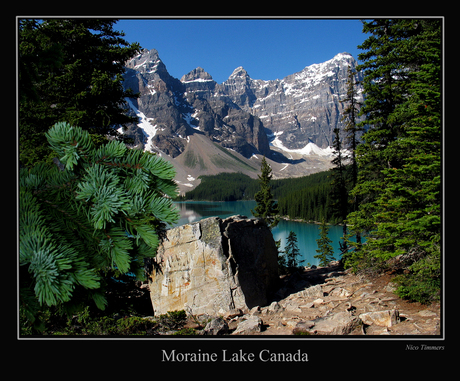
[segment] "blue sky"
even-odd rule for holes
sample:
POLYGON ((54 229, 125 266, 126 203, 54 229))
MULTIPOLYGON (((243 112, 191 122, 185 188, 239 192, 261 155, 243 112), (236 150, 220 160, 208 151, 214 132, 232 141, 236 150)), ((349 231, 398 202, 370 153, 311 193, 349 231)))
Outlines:
POLYGON ((115 30, 124 31, 127 42, 139 42, 142 47, 148 49, 156 49, 171 75, 179 79, 198 66, 202 67, 219 83, 225 81, 238 66, 243 66, 253 79, 279 79, 296 72, 311 64, 323 62, 334 57, 337 53, 348 52, 356 58, 361 51, 356 47, 368 37, 362 33, 362 23, 356 19, 187 19, 121 19, 115 26, 115 30))

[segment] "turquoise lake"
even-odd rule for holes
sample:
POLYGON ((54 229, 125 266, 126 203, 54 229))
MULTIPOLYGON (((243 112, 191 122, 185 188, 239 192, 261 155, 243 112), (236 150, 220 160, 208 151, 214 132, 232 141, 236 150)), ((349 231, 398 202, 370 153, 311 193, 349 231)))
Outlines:
MULTIPOLYGON (((251 209, 255 209, 256 201, 211 202, 197 201, 188 201, 186 202, 174 202, 180 212, 180 220, 173 226, 178 226, 198 221, 205 218, 216 216, 223 218, 238 214, 252 218, 251 209)), ((319 260, 312 257, 317 254, 318 247, 316 241, 319 237, 319 225, 292 221, 281 220, 277 227, 272 230, 275 241, 281 239, 281 246, 283 250, 290 231, 294 231, 297 236, 298 243, 298 247, 304 261, 302 265, 306 266, 309 262, 312 265, 318 265, 319 260)), ((338 226, 330 225, 328 235, 331 240, 336 260, 340 258, 339 243, 342 233, 342 227, 338 226)))

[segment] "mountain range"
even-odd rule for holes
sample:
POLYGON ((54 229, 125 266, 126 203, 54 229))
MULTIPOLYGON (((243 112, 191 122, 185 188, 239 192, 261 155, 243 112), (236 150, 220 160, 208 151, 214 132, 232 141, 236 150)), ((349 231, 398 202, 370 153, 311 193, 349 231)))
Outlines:
MULTIPOLYGON (((138 116, 138 123, 130 125, 120 131, 134 139, 134 145, 158 153, 173 163, 177 171, 176 179, 182 193, 199 185, 199 175, 226 172, 241 172, 255 178, 260 171, 260 161, 264 155, 272 167, 275 178, 302 176, 330 168, 334 128, 344 128, 341 121, 344 104, 339 101, 346 95, 347 77, 347 68, 356 66, 356 60, 348 53, 340 53, 326 62, 307 66, 301 71, 281 79, 269 80, 252 79, 243 67, 237 67, 225 82, 219 84, 200 66, 179 79, 170 76, 156 49, 143 51, 125 63, 124 86, 141 94, 138 99, 127 99, 129 107, 128 113, 138 116)), ((358 87, 358 92, 362 101, 362 88, 358 87)))

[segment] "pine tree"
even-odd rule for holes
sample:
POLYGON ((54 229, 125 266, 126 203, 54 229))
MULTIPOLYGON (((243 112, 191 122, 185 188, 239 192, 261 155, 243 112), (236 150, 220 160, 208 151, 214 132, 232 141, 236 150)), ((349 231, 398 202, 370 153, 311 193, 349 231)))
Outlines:
MULTIPOLYGON (((403 153, 399 148, 398 141, 404 132, 404 122, 399 118, 395 117, 395 112, 401 104, 405 102, 408 89, 410 85, 409 68, 406 61, 402 59, 399 49, 401 42, 411 34, 406 30, 408 26, 406 20, 397 20, 380 19, 369 22, 363 22, 363 32, 372 34, 359 48, 367 51, 359 55, 360 60, 364 62, 356 68, 363 71, 363 86, 366 99, 360 113, 366 118, 358 126, 367 126, 367 130, 355 151, 359 172, 356 186, 351 193, 352 197, 360 200, 359 209, 350 214, 347 220, 352 227, 353 233, 358 233, 368 234, 377 228, 375 217, 380 210, 375 201, 385 188, 385 176, 382 170, 390 168, 399 168, 401 164, 401 157, 403 153)), ((360 255, 365 254, 361 250, 360 255)))
MULTIPOLYGON (((358 100, 357 84, 359 83, 356 78, 358 74, 348 66, 347 92, 345 98, 339 102, 346 104, 341 121, 344 122, 344 129, 345 135, 344 144, 351 153, 346 159, 349 163, 350 169, 347 174, 346 185, 342 185, 347 193, 346 200, 347 205, 345 211, 345 206, 341 206, 341 214, 343 226, 343 241, 340 242, 340 249, 342 253, 342 258, 346 260, 347 256, 350 237, 347 234, 347 223, 346 219, 349 212, 357 211, 359 203, 359 197, 356 193, 352 198, 348 192, 356 187, 358 176, 358 164, 356 158, 357 147, 359 143, 359 137, 364 130, 363 126, 358 124, 359 112, 362 105, 358 100)), ((360 248, 361 242, 361 233, 355 230, 356 246, 360 248)), ((336 159, 338 162, 343 159, 336 153, 336 159)), ((340 196, 341 203, 345 202, 345 198, 340 196)), ((339 188, 341 192, 343 188, 339 188)), ((340 145, 338 148, 341 149, 340 145)))
POLYGON ((261 166, 261 175, 258 175, 260 187, 260 191, 255 194, 255 200, 257 203, 255 210, 251 210, 252 214, 257 218, 260 218, 265 221, 265 222, 270 229, 274 228, 279 223, 278 210, 278 205, 274 200, 273 196, 271 192, 271 187, 270 182, 272 178, 272 170, 270 166, 267 162, 264 155, 261 166))
POLYGON ((287 267, 291 273, 297 269, 304 260, 300 260, 297 258, 301 256, 297 243, 297 237, 294 231, 290 231, 285 248, 285 261, 287 267))
POLYGON ((360 55, 365 71, 363 80, 366 99, 363 109, 369 129, 362 137, 363 143, 357 149, 357 160, 359 168, 358 182, 352 194, 361 198, 359 210, 350 214, 348 220, 355 231, 365 231, 368 235, 368 241, 347 261, 356 268, 371 266, 384 266, 390 258, 400 256, 400 261, 409 266, 410 274, 401 278, 400 294, 419 301, 435 298, 440 284, 440 260, 441 126, 441 21, 435 19, 413 20, 378 20, 364 24, 364 30, 373 33, 361 47, 369 51, 360 55))
POLYGON ((20 169, 19 210, 19 231, 20 301, 21 308, 29 323, 33 323, 41 306, 57 306, 64 311, 70 311, 92 300, 98 308, 104 309, 106 302, 104 294, 105 276, 110 273, 123 274, 130 272, 140 279, 144 276, 144 258, 154 257, 159 243, 159 235, 165 227, 164 222, 173 223, 179 218, 170 198, 176 195, 177 187, 173 180, 175 173, 173 166, 168 162, 155 155, 139 150, 128 149, 122 142, 113 141, 96 148, 88 132, 65 123, 57 123, 47 132, 46 137, 57 157, 54 164, 40 163, 33 167, 20 169))
POLYGON ((400 278, 401 287, 397 291, 403 296, 422 302, 429 301, 439 297, 440 279, 441 194, 441 31, 440 22, 436 20, 420 20, 420 33, 404 43, 404 49, 424 52, 420 56, 416 54, 414 58, 411 87, 409 88, 407 101, 399 109, 400 118, 404 120, 407 133, 399 142, 407 157, 400 168, 385 169, 386 187, 377 201, 382 211, 376 216, 378 229, 375 235, 377 239, 371 246, 374 255, 383 259, 399 255, 410 265, 408 274, 400 278))
POLYGON ((348 158, 352 167, 351 180, 352 178, 352 187, 356 186, 358 171, 356 156, 356 149, 359 143, 359 136, 364 130, 363 126, 358 126, 358 120, 361 104, 358 100, 357 84, 360 83, 356 80, 357 72, 348 66, 347 92, 345 98, 340 101, 341 103, 345 103, 345 107, 343 111, 343 115, 341 120, 344 124, 345 139, 346 146, 351 152, 351 156, 348 158))
POLYGON ((276 241, 275 242, 278 253, 278 273, 281 275, 283 275, 287 273, 287 265, 286 256, 284 251, 280 249, 281 245, 281 239, 280 239, 276 241))
POLYGON ((319 248, 315 251, 320 254, 318 254, 313 257, 319 259, 319 266, 325 266, 334 259, 333 253, 333 249, 331 245, 332 241, 329 239, 328 234, 329 228, 325 220, 323 219, 321 224, 319 228, 320 232, 320 238, 316 240, 319 248))
MULTIPOLYGON (((344 240, 347 235, 347 226, 346 219, 349 211, 348 190, 347 168, 344 164, 344 160, 342 150, 342 145, 340 139, 340 130, 336 127, 334 130, 333 152, 334 158, 331 163, 335 166, 331 170, 331 174, 332 180, 331 184, 332 188, 331 195, 334 198, 331 206, 336 212, 337 210, 340 217, 340 221, 343 225, 343 234, 344 240)), ((340 242, 340 247, 343 255, 347 250, 347 246, 345 242, 340 242)))
POLYGON ((369 51, 359 54, 359 59, 364 62, 356 68, 362 71, 364 76, 362 82, 366 99, 360 113, 366 118, 357 125, 361 127, 367 126, 367 131, 362 137, 362 141, 355 150, 355 154, 359 168, 358 182, 352 193, 352 197, 360 199, 360 207, 353 215, 353 226, 355 231, 367 233, 375 229, 375 222, 374 217, 378 210, 374 202, 380 193, 385 187, 385 177, 382 173, 382 169, 398 167, 402 164, 400 158, 401 153, 397 148, 396 141, 402 134, 404 129, 402 121, 393 117, 395 109, 404 102, 410 83, 406 66, 395 51, 398 47, 398 43, 405 35, 404 29, 405 23, 400 20, 379 19, 369 22, 363 22, 363 32, 372 34, 359 48, 369 51))
POLYGON ((20 158, 22 165, 31 165, 44 160, 51 154, 45 136, 49 128, 57 122, 67 122, 73 125, 77 125, 93 134, 118 136, 117 129, 138 120, 126 114, 127 103, 125 97, 137 97, 132 91, 123 89, 124 63, 141 49, 138 43, 130 44, 121 38, 125 35, 113 29, 116 20, 108 19, 75 19, 19 20, 18 48, 19 56, 19 138, 20 158))

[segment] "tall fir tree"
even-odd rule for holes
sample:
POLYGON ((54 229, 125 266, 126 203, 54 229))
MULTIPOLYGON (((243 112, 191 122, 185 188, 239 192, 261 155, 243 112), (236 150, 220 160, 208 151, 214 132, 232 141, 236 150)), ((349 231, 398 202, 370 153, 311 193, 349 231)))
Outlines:
POLYGON ((319 248, 315 251, 320 254, 314 255, 314 259, 315 258, 319 259, 319 266, 325 266, 334 259, 333 253, 333 249, 331 245, 332 241, 328 236, 329 227, 324 219, 319 227, 320 233, 320 238, 316 240, 319 248))
POLYGON ((355 231, 367 233, 375 229, 375 222, 373 218, 378 211, 374 201, 385 187, 385 178, 381 171, 385 168, 399 167, 401 163, 401 154, 396 145, 397 139, 403 135, 403 122, 393 117, 393 113, 398 105, 404 102, 410 82, 406 66, 395 51, 404 35, 404 24, 399 20, 378 19, 370 22, 363 22, 363 32, 372 34, 359 48, 366 51, 358 56, 363 63, 356 68, 363 72, 363 86, 366 99, 360 113, 366 118, 357 125, 361 127, 367 126, 367 130, 355 151, 359 170, 357 183, 351 196, 360 199, 359 210, 355 211, 352 225, 355 231))
POLYGON ((270 182, 272 178, 272 170, 270 166, 267 162, 265 156, 262 158, 261 171, 261 175, 258 175, 260 187, 260 191, 255 194, 255 200, 257 204, 254 210, 251 211, 255 217, 263 219, 270 229, 274 228, 279 223, 278 210, 278 206, 272 195, 270 182))
POLYGON ((340 130, 337 128, 334 129, 333 152, 334 158, 331 163, 335 166, 331 170, 331 179, 332 177, 331 185, 332 207, 336 213, 337 212, 340 217, 340 222, 342 223, 344 240, 340 242, 340 248, 342 255, 346 253, 347 249, 347 245, 344 238, 347 236, 347 225, 346 220, 349 210, 348 189, 347 168, 344 163, 345 160, 343 156, 342 144, 340 137, 340 130))
POLYGON ((18 50, 19 56, 19 149, 21 164, 28 166, 47 159, 51 153, 46 141, 45 134, 48 129, 57 122, 67 122, 73 125, 77 125, 93 134, 118 136, 117 129, 129 123, 135 122, 137 118, 128 116, 126 112, 127 105, 125 97, 137 97, 132 91, 123 89, 124 63, 141 49, 138 43, 130 44, 123 39, 124 34, 113 29, 116 20, 108 19, 77 19, 47 19, 43 20, 19 19, 18 50))
POLYGON ((404 130, 402 121, 394 117, 394 112, 400 104, 404 103, 410 82, 407 65, 398 53, 400 43, 407 34, 404 30, 406 26, 405 20, 378 19, 370 22, 363 22, 363 32, 371 34, 359 48, 367 51, 358 55, 359 59, 364 62, 356 68, 363 72, 363 86, 366 99, 360 113, 366 118, 358 126, 367 126, 367 131, 362 137, 362 141, 355 151, 359 168, 357 183, 352 192, 352 197, 360 200, 360 208, 352 213, 351 218, 354 232, 366 234, 375 230, 375 215, 379 211, 375 201, 380 193, 385 189, 385 178, 382 169, 399 167, 401 163, 400 157, 402 153, 398 150, 397 142, 404 130))
POLYGON ((352 193, 362 198, 359 210, 350 214, 348 220, 355 231, 365 231, 368 236, 367 243, 347 261, 356 268, 371 266, 384 266, 390 258, 400 256, 399 262, 409 266, 409 274, 400 278, 399 294, 415 300, 424 301, 436 298, 440 283, 440 252, 441 140, 441 21, 434 19, 412 20, 377 20, 364 24, 364 30, 373 34, 360 47, 369 50, 359 56, 364 63, 361 67, 364 71, 364 87, 366 99, 363 109, 369 129, 362 137, 364 143, 357 147, 357 159, 359 167, 358 182, 352 193))
POLYGON ((298 260, 301 255, 297 243, 297 237, 295 233, 291 230, 287 238, 287 242, 285 248, 285 259, 287 267, 291 273, 297 269, 305 260, 298 260))
MULTIPOLYGON (((364 130, 363 124, 359 125, 359 119, 360 109, 362 105, 358 100, 359 99, 357 85, 360 82, 356 80, 357 72, 348 67, 347 90, 346 96, 339 102, 346 104, 343 111, 342 122, 344 122, 344 129, 345 136, 344 141, 344 145, 352 154, 346 159, 350 162, 351 168, 351 187, 354 188, 357 182, 358 172, 358 166, 356 158, 356 153, 357 147, 360 141, 360 137, 364 130)), ((359 202, 357 200, 353 200, 353 204, 356 206, 359 202)))
MULTIPOLYGON (((357 78, 358 74, 356 70, 352 70, 348 65, 347 88, 347 92, 345 96, 340 102, 345 104, 341 121, 344 122, 344 129, 345 136, 344 141, 344 145, 351 154, 346 159, 350 167, 348 171, 346 190, 347 188, 347 213, 358 210, 359 202, 359 195, 355 194, 351 198, 350 191, 356 186, 358 178, 358 164, 356 158, 357 148, 360 142, 360 137, 365 129, 362 124, 358 122, 362 105, 358 100, 359 99, 357 85, 359 82, 357 78)), ((339 243, 342 254, 342 258, 346 259, 348 251, 349 241, 351 237, 347 235, 347 223, 346 216, 343 220, 343 232, 344 241, 339 243)), ((354 235, 358 248, 361 244, 361 233, 355 230, 354 235)))

